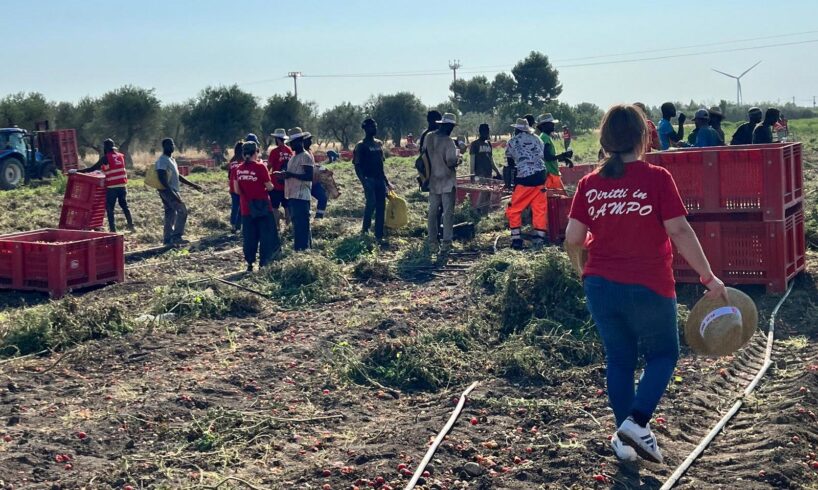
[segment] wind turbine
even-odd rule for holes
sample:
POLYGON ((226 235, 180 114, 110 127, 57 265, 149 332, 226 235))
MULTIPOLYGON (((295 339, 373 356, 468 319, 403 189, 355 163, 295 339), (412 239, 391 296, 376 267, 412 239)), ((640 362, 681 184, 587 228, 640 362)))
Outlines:
POLYGON ((736 80, 737 84, 737 104, 739 107, 742 103, 742 99, 741 78, 762 62, 758 60, 758 62, 746 70, 740 75, 736 76, 714 69, 711 69, 718 73, 734 79, 736 80))

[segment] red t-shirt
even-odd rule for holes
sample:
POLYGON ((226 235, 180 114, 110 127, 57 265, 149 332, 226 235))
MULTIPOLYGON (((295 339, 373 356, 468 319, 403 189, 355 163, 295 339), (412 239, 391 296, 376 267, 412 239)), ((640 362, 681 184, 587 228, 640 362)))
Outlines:
POLYGON ((645 151, 656 150, 660 150, 659 137, 657 129, 655 125, 652 120, 646 118, 646 123, 648 131, 650 136, 649 147, 645 151))
POLYGON ((564 140, 568 140, 571 139, 571 134, 569 130, 568 129, 564 129, 563 131, 563 135, 562 136, 564 140))
POLYGON ((235 161, 230 163, 228 173, 229 190, 231 194, 234 193, 234 185, 236 177, 236 169, 240 166, 241 162, 239 161, 235 161))
MULTIPOLYGON (((286 168, 287 163, 294 154, 293 150, 285 145, 280 146, 276 146, 269 154, 267 167, 270 172, 280 171, 286 168)), ((273 180, 274 190, 280 191, 284 191, 284 178, 274 178, 273 180)))
POLYGON ((266 200, 271 211, 273 209, 269 199, 269 194, 264 184, 271 181, 271 177, 265 165, 259 162, 247 162, 238 166, 236 170, 236 180, 241 191, 240 204, 241 216, 250 216, 249 200, 266 200))
POLYGON ((617 179, 604 178, 596 172, 583 177, 578 184, 569 216, 587 226, 590 233, 585 245, 590 254, 582 276, 599 276, 617 283, 642 285, 665 297, 675 298, 675 284, 672 267, 672 245, 664 227, 664 221, 686 215, 687 213, 673 178, 666 169, 640 161, 627 164, 624 177, 617 179))

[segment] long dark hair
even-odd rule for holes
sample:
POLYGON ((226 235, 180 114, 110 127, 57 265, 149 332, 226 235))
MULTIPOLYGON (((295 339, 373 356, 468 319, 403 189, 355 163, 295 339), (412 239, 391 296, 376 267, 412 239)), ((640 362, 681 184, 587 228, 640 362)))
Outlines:
POLYGON ((647 130, 644 113, 637 106, 626 104, 620 104, 610 108, 604 116, 600 128, 600 143, 607 155, 607 157, 598 173, 606 178, 621 178, 625 172, 625 163, 622 158, 622 154, 636 152, 637 157, 641 159, 649 137, 647 130))
POLYGON ((258 145, 252 141, 248 141, 243 143, 242 147, 242 151, 243 159, 244 163, 248 163, 252 161, 252 157, 255 155, 258 150, 258 145))

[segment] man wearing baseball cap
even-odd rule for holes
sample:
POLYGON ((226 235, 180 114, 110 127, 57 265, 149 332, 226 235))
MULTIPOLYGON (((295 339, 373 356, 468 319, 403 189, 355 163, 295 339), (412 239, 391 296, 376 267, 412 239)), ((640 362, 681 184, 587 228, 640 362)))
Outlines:
POLYGON ((690 135, 688 141, 692 146, 701 148, 708 147, 720 146, 721 142, 718 134, 709 124, 710 117, 708 109, 698 109, 694 116, 695 130, 690 135))
POLYGON ((772 130, 773 126, 780 120, 780 111, 775 108, 768 108, 765 112, 763 120, 754 128, 753 135, 752 144, 768 144, 773 143, 772 130))
POLYGON ((747 145, 752 144, 752 139, 753 131, 757 124, 761 122, 763 115, 761 109, 757 107, 751 107, 748 112, 748 117, 749 121, 742 124, 737 128, 731 140, 730 145, 747 145))
POLYGON ((279 172, 286 170, 287 164, 290 159, 293 155, 293 151, 285 144, 288 139, 285 128, 278 128, 270 135, 274 138, 275 146, 270 152, 268 157, 267 166, 272 178, 273 189, 269 194, 273 209, 273 214, 277 224, 281 221, 281 216, 280 208, 284 208, 285 216, 287 213, 287 200, 284 194, 285 188, 284 179, 279 172))

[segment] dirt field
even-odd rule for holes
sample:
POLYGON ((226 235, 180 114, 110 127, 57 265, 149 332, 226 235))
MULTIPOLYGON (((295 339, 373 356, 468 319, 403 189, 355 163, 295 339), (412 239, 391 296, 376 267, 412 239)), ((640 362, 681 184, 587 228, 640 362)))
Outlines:
MULTIPOLYGON (((374 253, 372 241, 358 237, 363 200, 348 163, 334 166, 344 195, 329 206, 328 218, 314 227, 315 253, 285 256, 278 268, 244 275, 239 239, 228 235, 229 199, 223 172, 195 175, 207 193, 183 192, 191 210, 189 239, 223 236, 196 247, 129 262, 125 283, 83 292, 55 303, 38 294, 0 293, 0 345, 9 357, 9 335, 18 331, 33 355, 0 360, 0 485, 10 489, 239 488, 310 489, 403 488, 408 481, 399 464, 412 472, 453 409, 461 392, 473 381, 480 382, 418 488, 526 489, 659 488, 753 377, 763 357, 767 317, 779 297, 765 295, 762 288, 746 288, 758 303, 763 326, 750 345, 734 357, 715 360, 694 356, 685 348, 672 384, 653 421, 667 463, 618 464, 607 442, 614 429, 604 390, 604 361, 578 285, 561 250, 492 253, 494 238, 506 246, 503 215, 497 212, 479 221, 477 239, 459 243, 447 262, 437 262, 423 252, 425 200, 412 186, 411 159, 390 159, 387 171, 410 204, 410 224, 390 239, 390 249, 374 253), (169 322, 138 321, 138 317, 171 312, 176 316, 169 322), (207 278, 225 276, 258 294, 207 278)), ((818 347, 818 298, 814 276, 801 275, 781 312, 773 367, 739 415, 681 481, 679 488, 816 488, 818 429, 818 347)), ((1 194, 0 233, 55 225, 61 195, 53 185, 1 194)), ((135 180, 129 189, 138 232, 126 236, 127 250, 141 250, 161 242, 161 207, 158 197, 135 180)), ((700 288, 680 286, 681 318, 701 293, 700 288)), ((810 189, 814 188, 815 153, 810 153, 810 189)), ((457 221, 476 218, 462 206, 457 221)), ((818 256, 809 252, 810 269, 818 267, 818 256)))

